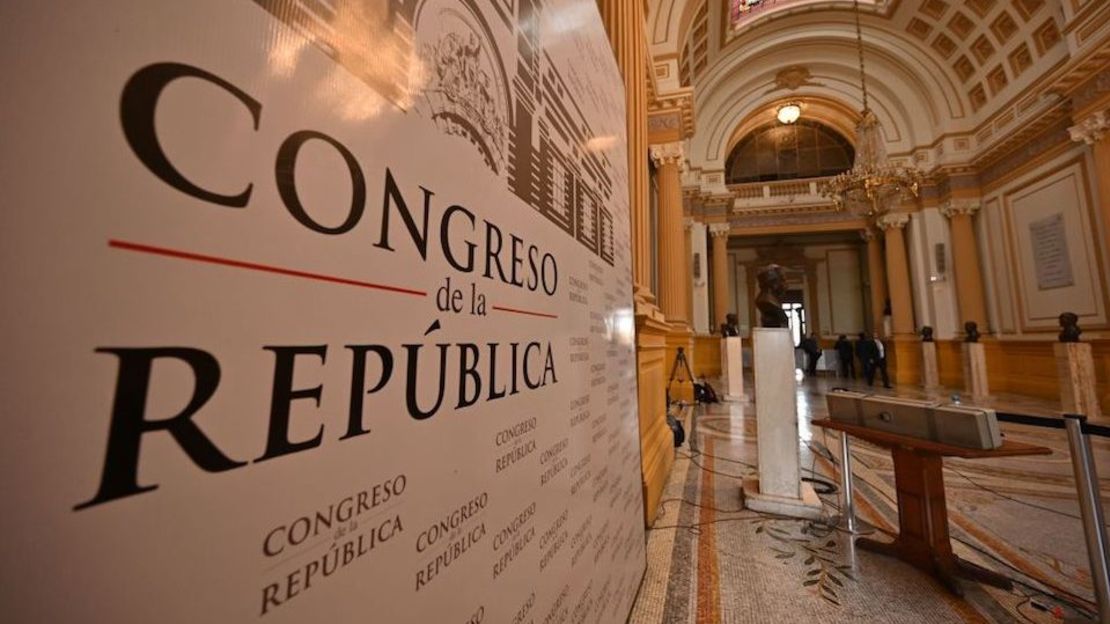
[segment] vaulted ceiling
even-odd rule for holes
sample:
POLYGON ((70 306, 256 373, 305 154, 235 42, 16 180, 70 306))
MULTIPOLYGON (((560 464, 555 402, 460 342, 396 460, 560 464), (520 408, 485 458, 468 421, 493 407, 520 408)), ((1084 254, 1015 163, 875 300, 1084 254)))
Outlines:
MULTIPOLYGON (((970 159, 1029 120, 1061 105, 1042 89, 1083 47, 1080 29, 1068 32, 1078 15, 1098 10, 1105 0, 859 0, 869 101, 882 123, 892 158, 911 160, 927 168, 970 159)), ((781 102, 801 101, 805 114, 831 125, 849 135, 863 105, 853 6, 851 0, 767 0, 734 24, 729 18, 729 0, 649 0, 648 35, 656 93, 693 87, 696 131, 688 146, 688 158, 697 169, 721 169, 731 147, 750 129, 767 121, 781 102)), ((1088 41, 1103 40, 1110 24, 1090 31, 1088 41)))

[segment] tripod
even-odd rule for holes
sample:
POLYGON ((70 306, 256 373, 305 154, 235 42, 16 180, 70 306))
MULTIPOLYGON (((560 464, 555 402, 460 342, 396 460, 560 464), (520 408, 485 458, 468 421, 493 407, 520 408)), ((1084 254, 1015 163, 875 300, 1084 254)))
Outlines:
POLYGON ((678 375, 680 363, 683 368, 689 381, 692 383, 696 381, 690 367, 683 347, 678 347, 676 356, 667 385, 665 394, 666 398, 666 405, 669 410, 672 401, 670 392, 671 386, 678 375))

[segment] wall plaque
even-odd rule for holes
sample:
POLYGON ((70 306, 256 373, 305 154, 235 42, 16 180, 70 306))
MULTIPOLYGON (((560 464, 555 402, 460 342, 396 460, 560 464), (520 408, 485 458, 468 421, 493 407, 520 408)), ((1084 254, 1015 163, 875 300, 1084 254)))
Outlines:
POLYGON ((1029 223, 1030 237, 1038 289, 1047 290, 1071 286, 1075 284, 1069 255, 1064 216, 1061 212, 1057 214, 1029 223))

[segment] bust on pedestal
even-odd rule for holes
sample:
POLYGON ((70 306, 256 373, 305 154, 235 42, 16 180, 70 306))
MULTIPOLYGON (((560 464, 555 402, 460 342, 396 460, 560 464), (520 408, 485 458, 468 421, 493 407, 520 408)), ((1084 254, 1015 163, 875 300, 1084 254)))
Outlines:
POLYGON ((726 322, 721 325, 721 363, 722 379, 724 387, 723 399, 727 401, 740 401, 744 399, 743 375, 742 340, 739 335, 738 319, 735 313, 726 314, 726 322))
POLYGON ((922 342, 922 385, 925 390, 934 390, 939 387, 939 374, 937 358, 936 344, 934 340, 934 329, 930 326, 923 326, 920 331, 922 342))
POLYGON ((980 335, 976 321, 966 321, 965 326, 965 339, 962 346, 963 358, 964 387, 973 399, 986 399, 989 395, 989 386, 984 346, 979 342, 980 335))
POLYGON ((1060 329, 1059 342, 1054 345, 1061 396, 1062 410, 1066 413, 1082 414, 1093 420, 1098 420, 1102 417, 1096 391, 1096 382, 1091 345, 1080 341, 1081 330, 1078 325, 1078 315, 1067 311, 1059 316, 1060 329))
POLYGON ((817 519, 824 515, 821 502, 811 485, 801 481, 793 338, 781 302, 786 286, 783 268, 772 263, 758 273, 759 292, 755 303, 761 315, 761 327, 752 329, 757 424, 758 478, 746 478, 743 483, 744 506, 757 511, 795 517, 817 519))

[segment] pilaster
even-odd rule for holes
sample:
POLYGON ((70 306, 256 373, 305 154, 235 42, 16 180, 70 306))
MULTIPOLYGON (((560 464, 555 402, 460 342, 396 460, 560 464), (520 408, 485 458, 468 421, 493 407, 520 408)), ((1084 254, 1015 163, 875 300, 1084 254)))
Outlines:
POLYGON ((659 290, 657 297, 667 322, 684 327, 688 326, 686 295, 689 276, 688 265, 685 259, 684 225, 683 220, 681 174, 684 158, 683 146, 678 142, 651 145, 650 153, 658 171, 659 197, 658 224, 658 248, 659 290))
POLYGON ((1098 110, 1079 119, 1075 125, 1069 128, 1070 137, 1075 141, 1084 143, 1091 149, 1094 163, 1094 177, 1097 182, 1098 194, 1097 202, 1102 224, 1102 254, 1105 261, 1110 253, 1110 108, 1098 110))
POLYGON ((871 327, 873 333, 880 333, 883 326, 883 312, 887 295, 886 273, 885 262, 879 232, 874 228, 860 231, 861 238, 866 241, 867 251, 868 276, 869 280, 871 307, 871 327))
POLYGON ((977 199, 947 200, 939 210, 949 221, 955 274, 960 326, 967 321, 975 321, 983 332, 987 330, 988 319, 978 245, 974 232, 973 217, 980 209, 980 203, 977 199))
POLYGON ((717 328, 724 322, 729 310, 728 265, 727 258, 727 246, 731 229, 729 223, 711 223, 709 227, 712 245, 712 272, 713 294, 713 309, 714 313, 711 328, 717 328))
POLYGON ((887 285, 891 300, 892 326, 894 337, 914 336, 914 322, 909 265, 905 241, 904 230, 910 220, 909 215, 904 213, 889 213, 877 219, 877 225, 884 233, 886 244, 887 285))

